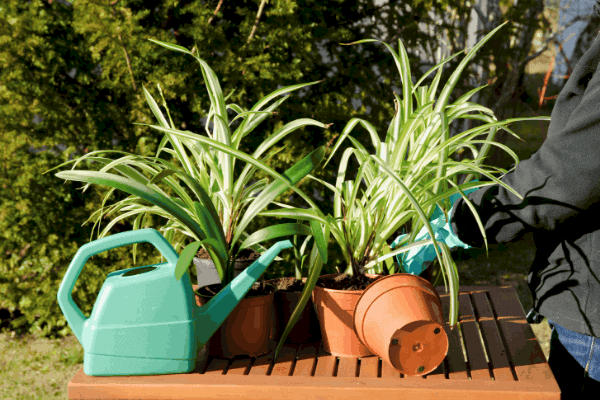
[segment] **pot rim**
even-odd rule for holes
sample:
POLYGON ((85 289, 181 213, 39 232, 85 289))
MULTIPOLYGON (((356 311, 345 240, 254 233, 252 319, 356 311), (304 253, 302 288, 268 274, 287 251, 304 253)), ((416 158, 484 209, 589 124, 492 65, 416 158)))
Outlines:
MULTIPOLYGON (((240 303, 245 300, 253 300, 257 299, 264 300, 268 301, 268 299, 264 299, 265 297, 272 296, 274 297, 275 292, 271 292, 271 293, 249 297, 244 296, 243 298, 239 300, 239 304, 240 303)), ((217 295, 210 296, 210 297, 202 295, 203 294, 198 293, 199 288, 206 287, 204 286, 200 287, 197 285, 193 285, 192 288, 194 295, 207 299, 211 299, 217 295), (195 290, 194 286, 196 286, 195 290)), ((205 286, 210 286, 211 285, 207 285, 205 286)))
MULTIPOLYGON (((323 290, 329 292, 339 293, 356 294, 361 294, 365 291, 372 285, 376 282, 376 281, 369 284, 366 289, 360 290, 347 290, 333 289, 325 288, 318 286, 315 285, 314 290, 319 289, 319 290, 323 290)), ((364 275, 370 278, 375 277, 379 280, 384 276, 380 274, 366 274, 364 275)), ((319 278, 323 277, 336 276, 343 274, 341 273, 336 273, 332 274, 328 274, 319 276, 319 278)))

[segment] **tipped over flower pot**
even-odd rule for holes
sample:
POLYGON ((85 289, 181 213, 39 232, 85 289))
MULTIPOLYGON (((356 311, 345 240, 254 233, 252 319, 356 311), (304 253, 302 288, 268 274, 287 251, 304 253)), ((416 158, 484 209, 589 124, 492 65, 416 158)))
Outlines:
POLYGON ((444 327, 441 302, 439 296, 431 284, 422 278, 411 274, 400 273, 383 277, 374 282, 365 289, 356 304, 354 315, 354 329, 358 337, 368 350, 380 357, 402 374, 419 376, 432 372, 444 359, 447 353, 449 344, 444 327))

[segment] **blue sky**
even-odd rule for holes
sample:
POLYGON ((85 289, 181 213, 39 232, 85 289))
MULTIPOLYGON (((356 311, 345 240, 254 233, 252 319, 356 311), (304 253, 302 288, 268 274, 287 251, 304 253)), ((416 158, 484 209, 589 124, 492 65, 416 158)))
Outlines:
MULTIPOLYGON (((559 25, 563 26, 569 23, 576 15, 584 15, 593 13, 594 0, 561 0, 561 10, 559 20, 559 25), (566 9, 562 9, 567 7, 568 4, 570 6, 566 9)), ((567 39, 572 32, 576 34, 563 45, 563 49, 566 55, 570 58, 573 52, 575 44, 577 40, 579 32, 584 29, 586 23, 581 21, 572 25, 569 29, 565 30, 559 38, 561 42, 567 39)), ((555 66, 553 73, 553 80, 556 84, 559 80, 555 76, 565 75, 567 71, 567 66, 562 56, 560 54, 556 57, 555 66)))

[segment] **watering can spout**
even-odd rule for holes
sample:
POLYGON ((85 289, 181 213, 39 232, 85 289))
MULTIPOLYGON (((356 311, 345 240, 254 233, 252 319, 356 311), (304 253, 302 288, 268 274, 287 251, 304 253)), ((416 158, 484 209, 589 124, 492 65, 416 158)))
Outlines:
POLYGON ((197 325, 199 349, 203 346, 217 330, 266 269, 279 253, 281 250, 293 247, 292 243, 288 240, 278 242, 266 251, 251 265, 239 274, 229 285, 224 288, 205 305, 201 307, 198 317, 196 321, 197 325))

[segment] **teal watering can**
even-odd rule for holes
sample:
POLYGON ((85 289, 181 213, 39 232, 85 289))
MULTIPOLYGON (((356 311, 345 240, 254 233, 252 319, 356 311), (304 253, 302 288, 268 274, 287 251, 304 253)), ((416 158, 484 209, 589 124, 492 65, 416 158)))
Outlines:
POLYGON ((69 325, 84 348, 84 373, 91 376, 148 375, 187 373, 194 369, 198 352, 216 331, 282 249, 293 247, 289 240, 277 242, 206 304, 200 308, 196 303, 188 270, 179 281, 174 273, 178 258, 176 251, 160 233, 153 229, 143 229, 115 234, 86 244, 79 249, 65 274, 57 295, 60 307, 69 325), (148 242, 155 246, 166 259, 164 263, 116 271, 109 274, 100 291, 90 316, 86 318, 74 302, 71 293, 86 261, 93 255, 112 249, 141 242, 148 242))

